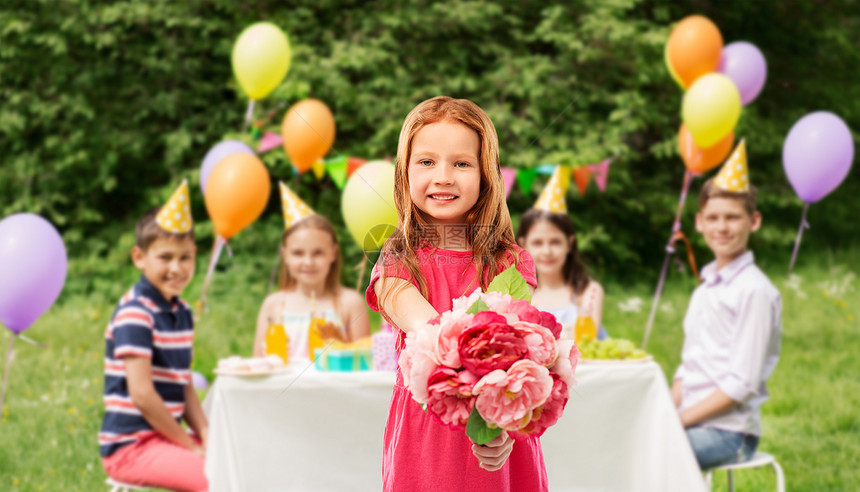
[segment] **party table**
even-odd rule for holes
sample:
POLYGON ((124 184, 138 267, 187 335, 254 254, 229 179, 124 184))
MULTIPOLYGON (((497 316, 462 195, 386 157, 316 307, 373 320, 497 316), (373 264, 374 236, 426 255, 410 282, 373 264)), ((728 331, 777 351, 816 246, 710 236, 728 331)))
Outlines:
MULTIPOLYGON (((203 404, 211 425, 205 465, 211 491, 308 491, 381 490, 382 437, 394 379, 392 372, 322 372, 302 367, 264 378, 218 377, 203 404)), ((578 384, 571 389, 571 398, 561 420, 541 437, 551 491, 705 491, 705 485, 674 408, 663 372, 655 362, 581 363, 577 371, 578 384)))

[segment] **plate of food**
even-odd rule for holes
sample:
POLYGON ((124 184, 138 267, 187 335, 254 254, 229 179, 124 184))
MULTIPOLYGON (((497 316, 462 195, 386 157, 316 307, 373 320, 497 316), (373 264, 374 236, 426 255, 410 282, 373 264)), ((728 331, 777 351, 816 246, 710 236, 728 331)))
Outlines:
POLYGON ((581 354, 580 362, 587 364, 607 364, 630 363, 641 363, 653 361, 653 357, 640 348, 636 347, 632 341, 626 339, 616 338, 608 338, 603 340, 586 340, 581 343, 579 347, 581 354))
POLYGON ((214 372, 220 376, 247 377, 264 377, 285 372, 289 370, 280 357, 274 355, 270 355, 265 357, 257 357, 245 358, 238 356, 233 356, 220 360, 214 372))

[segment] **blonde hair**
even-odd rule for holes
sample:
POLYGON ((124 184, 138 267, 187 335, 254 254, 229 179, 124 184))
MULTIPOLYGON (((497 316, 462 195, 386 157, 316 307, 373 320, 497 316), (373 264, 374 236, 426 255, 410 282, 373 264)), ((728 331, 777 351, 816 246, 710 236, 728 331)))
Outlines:
MULTIPOLYGON (((336 248, 338 247, 338 242, 335 230, 329 220, 322 216, 314 214, 307 217, 294 224, 282 234, 281 243, 282 250, 280 275, 278 284, 280 290, 289 290, 297 285, 297 280, 290 273, 286 262, 283 257, 286 251, 286 247, 288 239, 293 233, 299 230, 307 228, 314 228, 327 233, 331 236, 332 241, 336 248)), ((341 257, 339 247, 335 259, 331 265, 325 280, 324 291, 321 296, 326 295, 330 295, 337 310, 340 284, 341 257)))
MULTIPOLYGON (((396 260, 417 283, 421 294, 426 298, 428 294, 425 280, 420 272, 415 250, 426 242, 420 233, 431 225, 430 218, 411 201, 408 177, 409 160, 415 135, 424 127, 437 122, 448 121, 459 123, 475 131, 479 138, 480 186, 479 198, 466 217, 466 237, 477 273, 476 278, 483 290, 500 271, 498 265, 505 262, 508 252, 517 264, 518 257, 512 223, 506 202, 503 177, 500 172, 498 138, 493 123, 482 109, 469 100, 439 96, 419 103, 406 117, 399 138, 395 164, 394 198, 399 218, 398 228, 387 240, 382 249, 381 277, 385 278, 385 266, 396 260)), ((385 292, 382 297, 387 297, 397 292, 385 292)))

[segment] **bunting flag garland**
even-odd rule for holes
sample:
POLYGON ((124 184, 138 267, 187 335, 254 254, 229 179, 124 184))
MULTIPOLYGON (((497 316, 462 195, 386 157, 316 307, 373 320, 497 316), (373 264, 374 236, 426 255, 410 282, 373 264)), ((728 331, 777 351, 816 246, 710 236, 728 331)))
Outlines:
POLYGON ((509 196, 515 182, 516 182, 517 168, 501 167, 500 169, 505 185, 505 194, 506 198, 509 196))
POLYGON ((326 172, 326 164, 325 160, 319 159, 313 164, 312 169, 313 173, 317 180, 321 180, 325 176, 326 172))
POLYGON ((608 179, 609 167, 611 163, 611 159, 605 159, 598 164, 589 165, 588 167, 600 192, 605 192, 608 179))
POLYGON ((266 131, 262 137, 258 146, 257 153, 260 155, 273 149, 281 147, 283 141, 282 137, 278 134, 270 131, 266 131))
POLYGON ((352 175, 354 171, 369 161, 368 160, 355 157, 349 157, 347 161, 347 168, 346 175, 348 179, 352 175))
POLYGON ((588 166, 581 166, 573 170, 573 176, 578 188, 580 195, 584 196, 586 191, 587 186, 591 175, 591 171, 588 166))
POLYGON ((329 176, 338 188, 342 190, 345 185, 347 177, 347 165, 349 157, 345 155, 341 155, 332 158, 326 161, 326 170, 329 176))
POLYGON ((522 193, 526 196, 530 196, 532 186, 537 174, 537 169, 533 168, 528 169, 520 169, 517 171, 516 180, 519 187, 522 193))

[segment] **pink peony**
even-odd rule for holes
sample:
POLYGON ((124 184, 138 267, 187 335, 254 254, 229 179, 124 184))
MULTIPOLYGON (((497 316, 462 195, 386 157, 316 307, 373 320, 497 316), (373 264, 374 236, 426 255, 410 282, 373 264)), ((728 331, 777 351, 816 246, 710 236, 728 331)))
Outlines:
POLYGON ((462 367, 459 352, 459 338, 465 328, 471 325, 474 315, 463 313, 459 315, 455 315, 451 312, 447 312, 442 315, 438 334, 434 348, 434 353, 435 357, 441 364, 454 369, 458 369, 462 367))
POLYGON ((473 387, 478 381, 478 377, 468 371, 457 371, 448 367, 440 366, 429 376, 428 389, 429 396, 427 402, 428 410, 444 424, 459 427, 466 424, 473 407, 475 398, 472 393, 473 387))
POLYGON ((506 370, 515 362, 525 357, 529 353, 525 342, 516 329, 508 325, 504 317, 496 313, 488 311, 482 311, 474 316, 470 324, 462 333, 459 338, 459 351, 460 361, 464 367, 480 377, 496 370, 506 370))
POLYGON ((517 321, 513 325, 521 334, 528 348, 528 358, 540 365, 548 367, 554 363, 557 356, 556 339, 548 329, 535 323, 524 321, 517 321))
POLYGON ((465 296, 452 300, 452 311, 455 312, 462 311, 464 312, 470 308, 478 299, 482 297, 481 290, 479 286, 469 296, 465 296))
POLYGON ((513 299, 510 295, 497 292, 488 292, 481 296, 485 304, 493 311, 503 315, 508 312, 513 299))
POLYGON ((550 366, 550 370, 557 374, 568 386, 576 385, 575 373, 576 367, 580 357, 580 351, 575 345, 573 340, 567 339, 557 341, 558 356, 554 365, 550 366))
POLYGON ((541 435, 549 427, 557 423, 569 398, 568 385, 560 378, 556 374, 550 373, 553 381, 552 389, 550 395, 545 404, 537 408, 533 411, 531 421, 518 431, 522 433, 541 435))
POLYGON ((487 424, 511 431, 515 431, 528 424, 532 417, 533 410, 546 402, 553 388, 553 380, 547 368, 528 360, 519 360, 506 371, 496 370, 483 377, 473 388, 473 394, 478 395, 475 405, 487 424))
POLYGON ((559 338, 562 328, 562 326, 551 313, 541 311, 531 305, 528 301, 522 300, 517 300, 512 302, 507 312, 516 315, 519 320, 537 324, 549 330, 553 335, 555 339, 559 338))
POLYGON ((540 312, 541 318, 540 325, 550 330, 553 335, 556 339, 559 339, 561 334, 562 328, 562 324, 558 322, 556 318, 553 314, 543 311, 540 312))
POLYGON ((439 326, 427 324, 423 329, 407 333, 406 346, 401 353, 398 362, 405 386, 410 388, 414 399, 420 403, 426 403, 428 395, 427 390, 427 382, 431 373, 439 366, 439 362, 436 358, 434 350, 439 331, 439 326))

